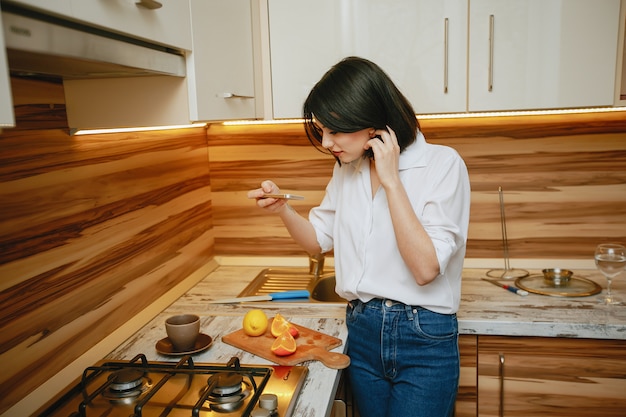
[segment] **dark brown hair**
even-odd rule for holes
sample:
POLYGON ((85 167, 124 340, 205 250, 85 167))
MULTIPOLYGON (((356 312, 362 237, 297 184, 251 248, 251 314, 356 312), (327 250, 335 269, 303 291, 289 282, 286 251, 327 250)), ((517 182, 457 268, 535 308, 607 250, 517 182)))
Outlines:
POLYGON ((401 152, 415 140, 419 124, 410 103, 398 89, 388 75, 376 64, 366 59, 357 57, 347 57, 329 69, 311 90, 303 106, 303 113, 305 129, 309 141, 317 148, 325 152, 321 145, 322 133, 313 120, 318 120, 322 125, 337 132, 350 133, 369 128, 384 129, 388 126, 392 128, 396 134, 401 152))

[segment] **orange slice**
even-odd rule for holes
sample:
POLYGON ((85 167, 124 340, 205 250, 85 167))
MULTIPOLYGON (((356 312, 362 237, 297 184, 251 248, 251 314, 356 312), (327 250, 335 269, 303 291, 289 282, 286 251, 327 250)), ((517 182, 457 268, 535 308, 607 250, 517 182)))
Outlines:
POLYGON ((271 325, 271 330, 270 328, 271 334, 275 337, 279 337, 284 331, 288 330, 293 337, 298 337, 299 333, 298 329, 281 315, 280 313, 277 313, 274 318, 271 325))
POLYGON ((287 356, 293 354, 296 350, 296 342, 294 338, 288 330, 286 330, 276 338, 271 346, 271 350, 275 355, 280 356, 287 356))

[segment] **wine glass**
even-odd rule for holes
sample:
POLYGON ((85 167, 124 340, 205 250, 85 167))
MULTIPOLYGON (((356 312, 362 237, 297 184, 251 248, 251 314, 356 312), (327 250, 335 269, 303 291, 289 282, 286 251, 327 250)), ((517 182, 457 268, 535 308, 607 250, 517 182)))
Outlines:
POLYGON ((606 294, 598 298, 600 302, 607 305, 618 304, 622 301, 611 294, 611 283, 612 279, 621 273, 626 267, 626 247, 618 244, 607 243, 605 244, 599 244, 595 251, 595 262, 597 267, 606 278, 608 284, 606 294))

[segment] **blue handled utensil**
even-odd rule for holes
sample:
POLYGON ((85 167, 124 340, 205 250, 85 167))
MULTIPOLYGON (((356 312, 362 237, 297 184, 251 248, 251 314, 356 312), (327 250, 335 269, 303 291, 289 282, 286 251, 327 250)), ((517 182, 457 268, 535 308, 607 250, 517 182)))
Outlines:
POLYGON ((304 299, 308 299, 310 295, 309 291, 305 290, 293 290, 289 291, 286 291, 254 296, 239 297, 226 299, 214 300, 208 301, 209 304, 218 304, 237 303, 244 302, 263 301, 292 300, 304 299))
POLYGON ((527 296, 529 293, 526 291, 513 286, 508 285, 500 283, 500 282, 493 280, 482 278, 482 280, 489 282, 497 286, 505 289, 518 295, 523 296, 527 296))

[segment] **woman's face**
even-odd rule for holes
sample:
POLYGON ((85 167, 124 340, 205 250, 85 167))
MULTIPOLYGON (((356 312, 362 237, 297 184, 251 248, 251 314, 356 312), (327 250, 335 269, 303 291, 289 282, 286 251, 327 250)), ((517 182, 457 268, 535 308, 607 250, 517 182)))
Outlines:
POLYGON ((337 132, 327 128, 317 121, 314 123, 322 132, 322 146, 332 152, 333 155, 343 163, 349 163, 362 157, 365 150, 364 146, 371 138, 370 134, 374 131, 369 128, 350 133, 337 132))

